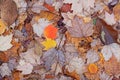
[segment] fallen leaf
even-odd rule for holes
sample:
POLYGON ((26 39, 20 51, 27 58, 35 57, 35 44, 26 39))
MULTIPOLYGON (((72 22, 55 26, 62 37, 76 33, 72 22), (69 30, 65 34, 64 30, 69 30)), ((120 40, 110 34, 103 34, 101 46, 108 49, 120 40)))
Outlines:
POLYGON ((88 68, 89 72, 93 74, 97 73, 98 69, 97 65, 95 64, 89 64, 88 68))
POLYGON ((40 56, 34 53, 34 48, 30 48, 32 49, 29 49, 25 52, 20 54, 21 59, 25 60, 27 62, 33 65, 36 65, 40 64, 40 56))
POLYGON ((48 4, 45 2, 44 2, 43 6, 49 10, 50 12, 54 12, 55 10, 55 9, 52 5, 48 4))
POLYGON ((113 56, 112 57, 109 61, 104 62, 104 68, 106 73, 110 75, 116 75, 120 73, 120 69, 119 65, 120 67, 120 62, 118 62, 116 58, 113 56))
POLYGON ((118 33, 117 31, 113 29, 113 27, 108 25, 102 20, 103 19, 97 18, 97 21, 96 21, 96 28, 97 28, 98 33, 100 33, 98 34, 100 36, 100 38, 103 44, 109 45, 108 44, 111 44, 111 43, 117 43, 118 33), (100 34, 100 35, 99 34, 100 34))
POLYGON ((19 63, 16 68, 18 70, 23 72, 20 74, 26 75, 32 73, 33 67, 33 65, 29 63, 24 60, 21 59, 19 62, 19 63))
POLYGON ((42 44, 45 48, 43 49, 46 50, 56 47, 57 44, 56 41, 48 38, 47 40, 42 42, 42 44))
POLYGON ((10 76, 11 74, 11 70, 9 68, 7 63, 3 63, 0 67, 0 73, 2 77, 6 76, 10 76))
POLYGON ((12 40, 12 36, 14 35, 11 34, 6 36, 1 35, 3 36, 0 36, 0 51, 5 51, 11 48, 12 46, 11 42, 12 40))
POLYGON ((74 71, 72 72, 67 71, 69 70, 64 70, 64 74, 66 74, 66 75, 76 79, 76 80, 80 80, 80 78, 79 74, 76 74, 78 73, 74 71))
POLYGON ((50 49, 44 53, 42 59, 45 63, 44 62, 45 66, 45 67, 47 71, 51 69, 52 64, 56 62, 56 61, 61 65, 63 66, 65 62, 65 57, 62 51, 54 49, 53 47, 52 49, 50 49))
POLYGON ((76 15, 72 21, 72 26, 68 27, 68 30, 72 37, 79 37, 79 38, 83 37, 87 37, 93 34, 93 24, 91 22, 87 23, 84 23, 82 19, 77 16, 76 15))
POLYGON ((44 32, 45 37, 48 38, 52 39, 56 39, 58 30, 55 26, 54 28, 54 25, 47 25, 49 26, 45 27, 44 32))
POLYGON ((21 79, 20 74, 20 72, 19 71, 15 71, 12 73, 13 79, 14 80, 20 80, 21 79))
POLYGON ((71 5, 73 4, 64 3, 61 8, 61 10, 60 8, 61 12, 65 12, 66 13, 71 11, 71 5))
POLYGON ((120 12, 120 3, 118 4, 113 8, 113 12, 115 16, 116 19, 119 20, 120 20, 120 14, 119 16, 120 12))
POLYGON ((44 18, 48 20, 49 21, 55 21, 55 22, 59 20, 60 18, 60 16, 59 15, 48 11, 44 11, 42 10, 39 15, 38 15, 34 18, 37 20, 41 18, 44 18))
POLYGON ((107 12, 105 12, 105 19, 104 19, 107 24, 109 25, 113 25, 117 22, 116 21, 114 17, 114 14, 112 14, 114 13, 110 14, 107 12))
POLYGON ((6 22, 8 26, 14 23, 16 19, 18 14, 17 9, 16 3, 12 0, 1 0, 0 5, 0 12, 1 10, 0 14, 1 12, 0 16, 2 20, 6 22))
POLYGON ((92 50, 89 50, 89 52, 88 50, 86 56, 87 60, 87 64, 94 63, 98 61, 99 59, 99 55, 96 51, 92 50))
POLYGON ((4 33, 6 29, 7 25, 6 24, 3 20, 0 19, 0 34, 4 33))
POLYGON ((46 74, 45 77, 47 79, 54 79, 54 76, 50 74, 46 74))
POLYGON ((52 23, 44 18, 40 18, 42 19, 39 19, 37 23, 33 24, 33 29, 34 33, 35 33, 39 36, 41 37, 42 33, 43 34, 45 27, 49 25, 50 24, 52 23))
POLYGON ((68 64, 69 65, 64 66, 66 67, 64 68, 68 70, 69 73, 70 71, 70 73, 75 71, 77 74, 81 74, 85 72, 86 70, 85 63, 82 58, 74 57, 73 57, 68 64))
POLYGON ((120 59, 120 45, 116 43, 111 43, 113 44, 103 46, 103 50, 102 48, 101 53, 102 53, 105 60, 106 61, 110 60, 110 58, 114 55, 119 63, 120 59))

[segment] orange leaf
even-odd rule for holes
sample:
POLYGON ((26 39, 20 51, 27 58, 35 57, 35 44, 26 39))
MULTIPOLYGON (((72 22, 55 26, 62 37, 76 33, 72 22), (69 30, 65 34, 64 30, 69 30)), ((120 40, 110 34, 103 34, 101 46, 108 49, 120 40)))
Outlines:
POLYGON ((88 67, 89 72, 92 73, 97 73, 98 69, 98 67, 94 64, 90 64, 88 67))
POLYGON ((55 11, 54 7, 46 3, 44 3, 43 6, 49 10, 49 11, 54 12, 55 11))
POLYGON ((54 77, 54 76, 50 74, 46 74, 45 77, 47 79, 53 79, 54 77))
POLYGON ((52 25, 49 25, 45 28, 44 33, 45 37, 52 39, 55 39, 57 37, 57 33, 58 29, 52 25))

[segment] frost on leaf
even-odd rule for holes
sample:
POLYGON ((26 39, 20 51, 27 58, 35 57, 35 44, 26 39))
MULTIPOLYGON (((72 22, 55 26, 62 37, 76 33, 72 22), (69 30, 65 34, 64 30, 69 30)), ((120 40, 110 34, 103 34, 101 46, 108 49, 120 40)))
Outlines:
POLYGON ((43 34, 45 27, 49 25, 50 24, 51 24, 49 21, 44 18, 40 18, 42 19, 39 19, 37 23, 33 24, 33 29, 34 33, 35 33, 39 36, 41 37, 42 33, 43 34))
POLYGON ((26 75, 31 73, 33 69, 33 68, 32 64, 29 63, 24 60, 21 59, 19 62, 19 65, 15 68, 18 70, 22 71, 22 74, 26 75))
POLYGON ((0 73, 2 77, 7 76, 5 75, 10 76, 11 74, 11 72, 9 68, 7 63, 3 63, 0 67, 0 73))
POLYGON ((73 72, 74 71, 78 73, 79 74, 83 74, 81 73, 85 72, 85 68, 86 70, 84 62, 82 58, 74 57, 74 58, 70 60, 69 64, 65 66, 67 67, 65 67, 69 72, 73 72))
POLYGON ((116 60, 120 61, 120 46, 116 43, 111 43, 113 44, 103 46, 103 47, 102 51, 101 51, 104 57, 105 61, 108 61, 112 56, 113 55, 118 59, 116 60))
POLYGON ((5 51, 11 48, 12 46, 11 42, 12 40, 12 36, 14 35, 11 34, 6 36, 1 35, 3 36, 0 36, 0 51, 5 51))
POLYGON ((50 70, 51 69, 51 65, 57 61, 57 62, 63 66, 65 61, 65 57, 62 51, 54 49, 53 47, 52 49, 50 49, 44 53, 43 58, 42 56, 42 60, 45 62, 45 66, 46 70, 50 70))
POLYGON ((68 27, 68 31, 69 31, 72 37, 85 37, 89 36, 93 34, 93 26, 92 22, 87 23, 83 23, 85 22, 80 18, 77 16, 76 15, 72 21, 72 27, 68 27))
POLYGON ((114 25, 116 23, 113 12, 112 14, 110 14, 107 12, 105 12, 105 22, 109 25, 114 25))

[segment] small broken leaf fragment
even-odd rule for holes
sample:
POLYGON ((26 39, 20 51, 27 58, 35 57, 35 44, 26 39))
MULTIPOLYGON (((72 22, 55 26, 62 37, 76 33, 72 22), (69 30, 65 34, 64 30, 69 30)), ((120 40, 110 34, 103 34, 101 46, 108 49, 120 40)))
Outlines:
POLYGON ((0 34, 4 33, 6 28, 6 24, 1 18, 0 20, 0 34))
POLYGON ((49 25, 45 28, 44 33, 45 37, 52 39, 55 39, 57 36, 58 29, 55 27, 53 26, 55 25, 49 25))
POLYGON ((47 40, 42 42, 42 45, 45 47, 44 50, 48 50, 48 49, 56 47, 57 44, 56 41, 51 39, 47 38, 47 40))
POLYGON ((42 5, 50 11, 53 12, 55 11, 55 9, 52 5, 45 3, 42 5))
POLYGON ((11 40, 12 42, 12 37, 13 35, 11 33, 10 35, 4 36, 0 36, 0 51, 5 51, 11 48, 12 47, 11 40))
POLYGON ((89 64, 88 69, 90 73, 97 73, 98 69, 97 65, 95 64, 89 64))

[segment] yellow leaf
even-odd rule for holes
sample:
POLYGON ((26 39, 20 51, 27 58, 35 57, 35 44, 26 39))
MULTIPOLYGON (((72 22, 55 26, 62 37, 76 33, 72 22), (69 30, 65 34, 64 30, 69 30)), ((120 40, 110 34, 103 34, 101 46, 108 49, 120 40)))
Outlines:
POLYGON ((42 45, 46 47, 45 48, 44 50, 48 50, 48 49, 56 47, 56 43, 55 40, 49 39, 45 40, 47 41, 42 42, 42 45))
POLYGON ((91 21, 91 18, 89 17, 84 17, 83 19, 85 23, 87 23, 91 21))
POLYGON ((4 32, 6 28, 6 23, 2 20, 0 18, 0 34, 4 33, 4 32))

